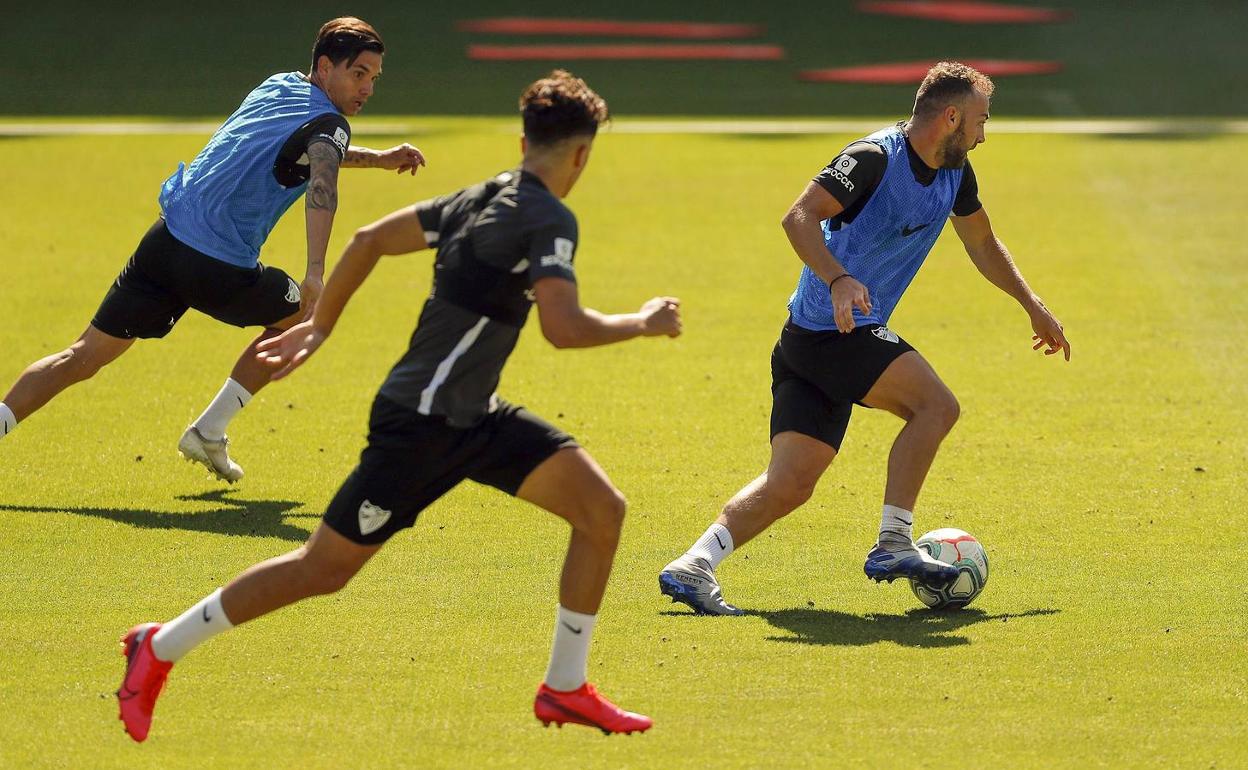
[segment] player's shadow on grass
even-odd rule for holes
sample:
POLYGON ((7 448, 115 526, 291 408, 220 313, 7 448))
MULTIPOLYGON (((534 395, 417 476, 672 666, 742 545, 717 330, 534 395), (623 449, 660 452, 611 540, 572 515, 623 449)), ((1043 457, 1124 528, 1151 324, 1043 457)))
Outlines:
POLYGON ((302 503, 285 500, 247 500, 229 498, 229 490, 215 490, 198 494, 177 496, 177 500, 212 503, 221 506, 211 510, 191 512, 174 512, 127 508, 31 506, 0 504, 0 510, 28 513, 66 513, 112 520, 140 528, 161 529, 177 529, 234 536, 274 537, 297 542, 304 542, 309 537, 309 531, 286 521, 291 518, 319 518, 318 514, 292 514, 302 503))
POLYGON ((799 644, 863 646, 883 642, 891 642, 908 647, 940 648, 970 644, 970 639, 955 632, 969 625, 990 622, 1004 623, 1017 619, 1057 614, 1057 609, 1035 609, 1017 613, 990 614, 981 609, 972 607, 959 610, 939 611, 916 608, 899 615, 876 613, 861 615, 811 608, 798 608, 775 611, 746 611, 747 615, 761 617, 773 626, 786 632, 784 636, 768 636, 767 640, 799 644))

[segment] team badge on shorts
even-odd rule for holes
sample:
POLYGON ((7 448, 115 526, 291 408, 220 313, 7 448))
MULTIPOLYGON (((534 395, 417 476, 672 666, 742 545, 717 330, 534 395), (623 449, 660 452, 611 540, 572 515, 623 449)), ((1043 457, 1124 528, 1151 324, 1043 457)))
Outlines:
POLYGON ((288 303, 297 304, 301 301, 301 295, 299 286, 292 278, 288 277, 288 289, 285 298, 288 303))
POLYGON ((895 344, 899 342, 899 338, 896 333, 884 326, 879 326, 872 329, 872 334, 878 338, 885 341, 890 342, 895 344))
POLYGON ((381 508, 366 500, 359 507, 358 517, 359 527, 361 535, 368 535, 378 530, 389 520, 392 512, 381 508))

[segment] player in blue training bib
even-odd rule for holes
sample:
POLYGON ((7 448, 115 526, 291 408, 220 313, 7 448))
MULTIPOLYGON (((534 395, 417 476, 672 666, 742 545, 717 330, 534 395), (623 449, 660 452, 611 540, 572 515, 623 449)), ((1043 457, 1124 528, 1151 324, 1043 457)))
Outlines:
POLYGON ((337 205, 337 179, 339 167, 373 167, 414 173, 425 161, 419 150, 406 143, 381 152, 351 145, 348 117, 357 114, 372 95, 385 48, 375 29, 359 19, 344 16, 322 25, 314 46, 310 75, 294 72, 275 74, 255 88, 189 164, 180 164, 159 190, 161 213, 111 287, 86 331, 67 349, 30 365, 0 403, 0 438, 67 387, 88 378, 126 351, 137 338, 163 338, 190 307, 236 327, 259 326, 265 329, 243 352, 220 392, 180 439, 179 452, 228 482, 238 481, 244 471, 228 456, 225 426, 270 378, 270 371, 256 361, 256 345, 308 316, 321 292, 327 246, 337 205), (307 268, 302 283, 259 261, 260 250, 279 217, 306 192, 307 268))
POLYGON ((988 280, 1018 301, 1030 316, 1036 349, 1071 356, 1062 326, 1026 284, 1003 244, 996 238, 978 197, 978 185, 966 154, 983 141, 993 83, 986 76, 962 64, 942 61, 930 69, 917 92, 912 118, 850 144, 810 183, 783 220, 786 234, 805 266, 788 304, 789 319, 772 354, 773 408, 770 427, 772 454, 768 470, 730 499, 715 522, 689 550, 659 573, 662 592, 704 614, 743 614, 723 599, 714 571, 723 558, 806 501, 839 450, 854 404, 887 410, 907 421, 891 450, 879 536, 864 565, 866 576, 877 581, 911 577, 938 587, 950 583, 959 573, 915 547, 911 532, 915 501, 938 447, 959 416, 958 402, 922 356, 885 324, 927 256, 949 216, 975 266, 988 280))

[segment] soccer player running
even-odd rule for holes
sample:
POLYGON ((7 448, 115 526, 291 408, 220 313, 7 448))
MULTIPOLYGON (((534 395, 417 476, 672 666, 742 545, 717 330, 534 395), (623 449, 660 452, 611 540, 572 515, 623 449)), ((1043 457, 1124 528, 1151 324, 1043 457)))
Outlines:
POLYGON ((626 512, 624 499, 590 455, 568 435, 527 410, 503 401, 494 392, 534 301, 544 336, 557 347, 590 347, 643 336, 677 336, 682 329, 676 298, 652 298, 634 314, 604 315, 580 306, 573 262, 578 236, 576 217, 559 199, 569 194, 587 164, 598 127, 607 117, 607 104, 581 80, 558 70, 526 88, 520 102, 524 126, 522 167, 460 191, 403 209, 359 230, 347 246, 312 317, 259 347, 280 378, 307 360, 329 336, 348 301, 382 257, 437 247, 432 295, 426 300, 409 348, 394 367, 373 403, 367 446, 305 546, 252 567, 169 623, 136 625, 123 639, 128 668, 118 693, 121 719, 135 741, 146 738, 156 701, 171 665, 196 645, 221 632, 305 598, 337 591, 399 530, 413 525, 420 512, 466 478, 490 485, 562 517, 573 527, 560 582, 553 646, 545 678, 536 695, 534 713, 544 724, 584 723, 609 733, 645 731, 651 719, 621 710, 595 691, 586 678, 589 645, 626 512))
POLYGON ((337 180, 339 167, 371 167, 414 173, 425 161, 420 151, 406 143, 383 151, 351 146, 347 116, 357 115, 372 94, 381 71, 384 46, 376 30, 358 18, 342 17, 323 24, 314 44, 310 75, 294 72, 274 74, 253 90, 188 166, 181 164, 164 183, 159 194, 161 213, 111 287, 87 329, 69 348, 30 364, 0 403, 0 438, 66 388, 87 379, 128 350, 136 338, 161 338, 190 307, 231 325, 265 327, 238 360, 220 392, 180 439, 179 452, 232 484, 244 471, 227 456, 226 424, 270 380, 271 371, 256 360, 256 345, 307 317, 321 294, 326 252, 337 204, 337 180), (259 263, 259 252, 277 220, 306 191, 307 270, 298 284, 282 270, 259 263))
POLYGON ((703 614, 740 615, 742 611, 724 601, 714 571, 724 558, 810 498, 818 480, 838 453, 854 404, 886 410, 906 421, 890 452, 878 541, 868 554, 863 571, 876 582, 909 576, 939 586, 954 580, 958 571, 931 558, 912 543, 913 510, 922 484, 940 444, 957 419, 960 409, 952 393, 920 354, 885 324, 934 244, 948 216, 975 266, 990 282, 1018 301, 1030 318, 1036 349, 1071 354, 1060 323, 1026 284, 983 210, 967 153, 984 141, 993 84, 988 77, 960 63, 942 62, 932 67, 919 87, 911 118, 850 144, 804 190, 782 221, 795 253, 806 264, 788 306, 790 315, 772 355, 771 461, 765 472, 738 492, 692 548, 660 571, 661 592, 703 614))

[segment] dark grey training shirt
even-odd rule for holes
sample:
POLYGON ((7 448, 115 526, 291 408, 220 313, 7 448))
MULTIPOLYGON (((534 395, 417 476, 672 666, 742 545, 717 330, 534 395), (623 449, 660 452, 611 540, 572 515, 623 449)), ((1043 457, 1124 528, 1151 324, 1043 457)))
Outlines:
POLYGON ((532 285, 541 278, 552 277, 575 281, 573 266, 578 234, 575 216, 536 176, 516 171, 506 173, 453 194, 418 203, 415 208, 429 245, 437 248, 433 292, 425 304, 408 350, 391 371, 380 394, 425 415, 443 415, 451 425, 468 428, 490 411, 503 366, 513 350, 533 302, 532 285))

